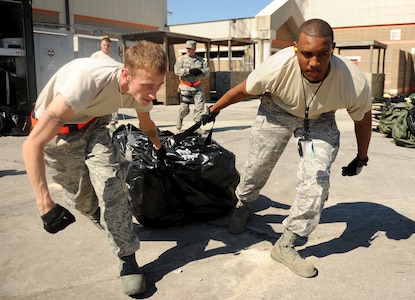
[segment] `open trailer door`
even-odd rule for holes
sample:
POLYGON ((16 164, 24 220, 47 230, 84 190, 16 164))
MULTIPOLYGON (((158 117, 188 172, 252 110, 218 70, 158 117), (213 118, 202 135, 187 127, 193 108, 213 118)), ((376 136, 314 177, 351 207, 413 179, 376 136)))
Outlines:
POLYGON ((29 115, 37 96, 36 85, 35 60, 33 39, 32 6, 30 0, 0 0, 0 136, 5 135, 27 135, 30 130, 30 120, 29 115))

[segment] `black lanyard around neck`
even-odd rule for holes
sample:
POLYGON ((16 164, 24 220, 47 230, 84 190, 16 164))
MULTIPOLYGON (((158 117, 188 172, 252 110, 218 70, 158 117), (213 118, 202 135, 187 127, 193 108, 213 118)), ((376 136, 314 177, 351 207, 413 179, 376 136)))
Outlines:
POLYGON ((307 140, 309 139, 309 134, 310 130, 309 125, 309 114, 310 106, 312 102, 315 98, 317 93, 322 85, 324 81, 324 79, 321 81, 318 87, 311 97, 311 99, 307 105, 307 103, 306 90, 305 92, 304 79, 302 73, 301 74, 301 79, 303 90, 304 95, 305 111, 304 123, 303 127, 304 131, 304 139, 307 140))

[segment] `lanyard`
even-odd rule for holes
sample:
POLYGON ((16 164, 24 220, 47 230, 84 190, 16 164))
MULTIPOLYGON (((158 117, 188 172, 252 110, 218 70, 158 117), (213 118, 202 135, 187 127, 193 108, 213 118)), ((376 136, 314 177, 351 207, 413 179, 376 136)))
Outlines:
POLYGON ((302 73, 301 75, 301 80, 303 89, 305 106, 305 114, 303 126, 304 132, 304 138, 305 140, 309 140, 309 135, 310 131, 309 126, 309 114, 310 106, 316 95, 322 85, 324 81, 324 79, 321 81, 318 87, 311 97, 311 99, 307 105, 306 91, 305 93, 304 79, 302 73))

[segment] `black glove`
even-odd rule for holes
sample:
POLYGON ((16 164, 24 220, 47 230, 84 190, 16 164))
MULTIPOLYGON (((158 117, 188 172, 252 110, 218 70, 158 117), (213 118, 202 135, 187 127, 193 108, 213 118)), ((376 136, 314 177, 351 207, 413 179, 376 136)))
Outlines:
POLYGON ((367 166, 368 158, 368 157, 364 160, 359 159, 359 157, 357 157, 351 161, 347 166, 343 167, 342 168, 342 175, 345 176, 351 176, 358 175, 361 171, 363 167, 363 166, 367 166))
POLYGON ((189 73, 195 76, 197 76, 203 73, 202 72, 200 69, 196 68, 193 68, 189 70, 189 73))
POLYGON ((75 217, 65 208, 59 205, 59 204, 55 204, 57 205, 47 213, 41 216, 42 221, 43 219, 44 228, 48 233, 54 234, 61 230, 65 229, 67 226, 76 221, 75 217))
POLYGON ((215 121, 216 116, 220 113, 219 112, 213 113, 210 110, 210 106, 205 114, 202 115, 201 120, 202 125, 205 125, 211 122, 215 121))
POLYGON ((152 154, 153 158, 160 161, 164 159, 166 156, 166 150, 164 146, 162 145, 161 144, 161 148, 157 150, 157 149, 154 148, 154 145, 152 149, 152 154))

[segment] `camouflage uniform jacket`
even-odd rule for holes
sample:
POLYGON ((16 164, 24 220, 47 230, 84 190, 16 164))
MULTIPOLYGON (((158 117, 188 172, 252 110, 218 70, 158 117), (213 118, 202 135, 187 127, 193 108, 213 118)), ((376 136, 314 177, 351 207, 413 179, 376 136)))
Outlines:
MULTIPOLYGON (((179 77, 181 81, 193 83, 199 81, 202 76, 208 76, 210 72, 207 62, 203 58, 199 56, 191 57, 186 54, 179 57, 176 62, 174 66, 174 70, 175 74, 179 77), (197 68, 201 70, 203 74, 196 76, 189 73, 189 70, 193 68, 197 68)), ((195 88, 193 87, 182 84, 180 84, 179 87, 182 90, 192 90, 195 88)), ((197 86, 201 88, 201 84, 197 86)))

